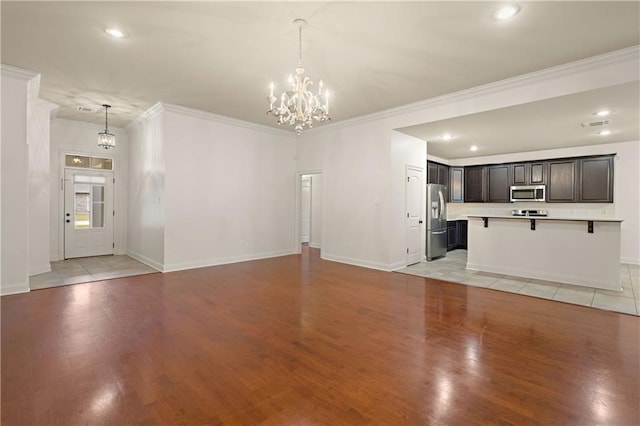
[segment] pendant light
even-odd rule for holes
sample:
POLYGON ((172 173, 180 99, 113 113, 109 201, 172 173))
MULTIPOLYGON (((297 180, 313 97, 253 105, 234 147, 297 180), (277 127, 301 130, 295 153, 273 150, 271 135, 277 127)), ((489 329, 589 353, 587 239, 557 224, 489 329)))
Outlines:
POLYGON ((98 133, 98 146, 103 148, 107 150, 115 146, 115 135, 109 131, 108 126, 108 110, 112 105, 104 104, 102 105, 105 109, 105 128, 104 132, 98 133))
POLYGON ((296 75, 289 77, 288 88, 281 94, 279 107, 275 104, 278 99, 274 95, 274 82, 270 86, 270 93, 267 99, 269 103, 269 113, 277 118, 277 124, 288 124, 294 126, 296 132, 299 136, 305 126, 311 128, 314 121, 323 122, 329 120, 329 93, 323 86, 322 79, 319 83, 317 94, 311 92, 310 87, 314 83, 304 75, 305 71, 302 60, 302 28, 308 23, 303 19, 298 18, 292 22, 298 27, 298 65, 295 71, 296 75))

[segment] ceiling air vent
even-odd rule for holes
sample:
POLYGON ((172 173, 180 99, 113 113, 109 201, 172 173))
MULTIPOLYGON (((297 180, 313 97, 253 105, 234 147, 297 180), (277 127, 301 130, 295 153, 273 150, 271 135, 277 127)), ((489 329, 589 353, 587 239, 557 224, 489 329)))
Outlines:
POLYGON ((82 112, 93 113, 97 112, 97 109, 85 106, 77 106, 76 109, 77 111, 82 112))
POLYGON ((588 122, 584 122, 582 123, 582 127, 587 128, 606 126, 610 124, 610 120, 597 120, 599 121, 588 122))

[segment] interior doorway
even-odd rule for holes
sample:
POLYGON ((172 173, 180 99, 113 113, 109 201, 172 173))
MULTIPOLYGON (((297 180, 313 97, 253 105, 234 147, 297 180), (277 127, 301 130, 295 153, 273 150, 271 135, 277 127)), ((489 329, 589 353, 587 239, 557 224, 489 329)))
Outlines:
POLYGON ((300 234, 300 244, 315 248, 321 248, 322 222, 322 174, 318 172, 314 173, 300 174, 300 192, 299 196, 300 204, 299 224, 300 234))
POLYGON ((64 199, 64 259, 114 254, 114 246, 113 173, 109 171, 79 170, 66 168, 65 172, 64 199))

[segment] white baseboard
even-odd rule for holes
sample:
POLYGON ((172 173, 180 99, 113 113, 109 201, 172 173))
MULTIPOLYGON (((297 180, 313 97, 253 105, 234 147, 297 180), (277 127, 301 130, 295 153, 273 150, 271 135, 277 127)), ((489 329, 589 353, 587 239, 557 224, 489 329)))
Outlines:
POLYGON ((30 292, 28 281, 26 282, 21 282, 8 284, 4 284, 0 285, 0 295, 3 296, 14 294, 17 294, 30 292))
POLYGON ((321 248, 321 247, 320 243, 311 243, 310 241, 309 246, 309 247, 313 248, 317 248, 317 249, 321 248))
POLYGON ((163 269, 163 265, 156 261, 145 256, 130 250, 129 250, 125 253, 129 256, 155 269, 159 271, 164 272, 163 269))
POLYGON ((626 264, 640 265, 640 259, 636 258, 628 257, 621 257, 621 258, 620 262, 626 264))
POLYGON ((618 283, 611 283, 610 287, 603 286, 602 282, 586 280, 576 280, 575 276, 571 275, 554 274, 543 271, 533 270, 525 271, 518 269, 511 268, 500 265, 494 265, 476 264, 467 262, 466 267, 467 270, 480 271, 529 278, 555 282, 571 284, 579 286, 583 286, 617 291, 621 290, 620 280, 618 283))
POLYGON ((29 276, 39 275, 40 274, 46 273, 51 271, 51 267, 50 262, 46 262, 38 265, 31 266, 29 269, 29 276))
POLYGON ((198 260, 197 261, 177 263, 164 265, 162 271, 165 272, 178 271, 182 270, 229 264, 262 259, 298 254, 293 250, 289 250, 258 253, 245 255, 222 258, 198 260))
POLYGON ((359 259, 350 258, 328 254, 326 253, 322 253, 321 259, 328 260, 348 264, 355 266, 363 267, 373 269, 380 270, 388 272, 391 271, 390 265, 386 264, 359 259))
POLYGON ((408 267, 407 266, 407 262, 405 261, 401 261, 393 263, 392 263, 389 270, 394 271, 408 267))

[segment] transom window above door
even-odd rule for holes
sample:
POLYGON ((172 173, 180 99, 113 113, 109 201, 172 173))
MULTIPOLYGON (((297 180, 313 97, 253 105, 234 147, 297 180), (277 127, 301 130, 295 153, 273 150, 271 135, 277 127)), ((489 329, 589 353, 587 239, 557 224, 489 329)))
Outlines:
POLYGON ((113 160, 108 158, 95 157, 76 155, 67 154, 65 157, 65 167, 82 168, 86 168, 104 170, 113 170, 113 160))

